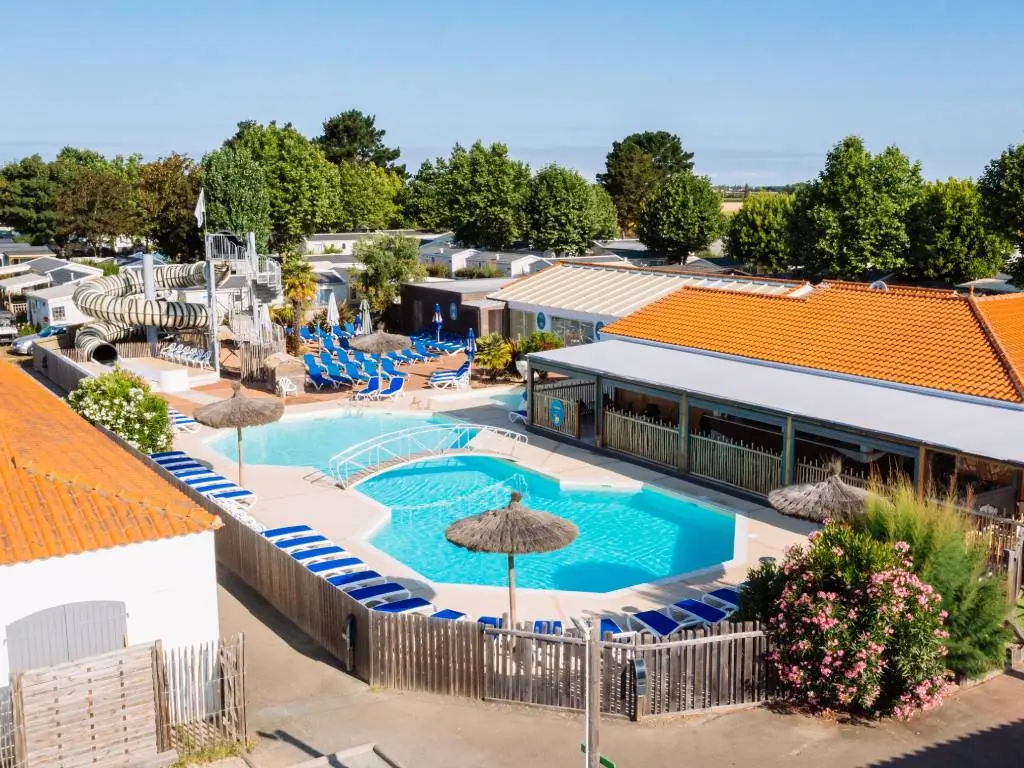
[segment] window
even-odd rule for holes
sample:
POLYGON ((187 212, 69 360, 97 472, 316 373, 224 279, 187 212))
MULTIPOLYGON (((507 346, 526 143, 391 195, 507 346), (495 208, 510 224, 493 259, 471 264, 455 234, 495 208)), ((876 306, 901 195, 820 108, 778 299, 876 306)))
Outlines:
POLYGON ((572 346, 594 342, 594 324, 590 322, 580 321, 554 316, 551 320, 551 329, 553 333, 561 338, 566 346, 572 346))
POLYGON ((535 314, 518 310, 510 310, 509 314, 510 328, 510 338, 515 339, 524 338, 532 335, 535 329, 535 314))
POLYGON ((64 321, 66 318, 66 308, 63 306, 54 306, 52 309, 52 321, 64 321))

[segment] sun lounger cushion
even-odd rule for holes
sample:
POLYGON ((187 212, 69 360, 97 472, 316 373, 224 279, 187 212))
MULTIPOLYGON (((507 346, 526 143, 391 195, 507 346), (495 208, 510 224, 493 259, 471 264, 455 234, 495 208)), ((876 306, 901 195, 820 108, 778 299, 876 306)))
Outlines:
POLYGON ((443 609, 432 614, 429 618, 433 618, 449 620, 459 620, 466 617, 465 613, 451 609, 443 609))
POLYGON ((341 574, 329 577, 326 580, 334 586, 341 588, 369 580, 382 578, 379 573, 373 570, 366 570, 353 573, 341 574))
POLYGON ((318 534, 312 534, 312 535, 275 542, 276 546, 282 549, 286 549, 329 541, 325 536, 318 534))
POLYGON ((300 533, 312 532, 314 530, 307 525, 302 524, 268 529, 263 532, 263 536, 268 539, 272 539, 300 533))
POLYGON ((414 597, 379 605, 372 609, 376 611, 388 613, 405 613, 428 607, 433 608, 432 603, 421 597, 414 597))
POLYGON ((408 590, 400 584, 393 582, 385 582, 385 583, 353 590, 347 593, 351 597, 359 602, 366 602, 372 600, 384 598, 401 594, 408 595, 408 590))
POLYGON ((335 570, 352 568, 358 566, 365 566, 365 564, 361 559, 354 557, 342 557, 310 564, 306 567, 313 573, 323 573, 335 570))
POLYGON ((669 635, 683 627, 682 624, 674 619, 659 611, 653 610, 649 610, 632 614, 633 618, 643 625, 646 629, 660 636, 664 636, 669 635))
POLYGON ((340 547, 333 544, 327 546, 300 550, 291 552, 292 558, 298 561, 303 561, 331 555, 338 555, 346 552, 340 547))
POLYGON ((694 599, 686 599, 673 604, 673 608, 677 609, 697 617, 707 623, 716 623, 727 617, 727 614, 721 610, 694 599))

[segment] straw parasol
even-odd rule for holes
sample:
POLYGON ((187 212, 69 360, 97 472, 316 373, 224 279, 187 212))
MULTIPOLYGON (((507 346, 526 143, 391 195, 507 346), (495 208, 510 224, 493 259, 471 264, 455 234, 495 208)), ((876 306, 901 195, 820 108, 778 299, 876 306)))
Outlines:
POLYGON ((264 425, 278 421, 284 413, 284 403, 276 398, 251 398, 243 392, 239 383, 235 382, 233 386, 234 391, 232 397, 197 408, 192 417, 200 423, 215 429, 235 428, 237 432, 238 464, 238 485, 243 486, 243 443, 242 432, 244 428, 264 425))
POLYGON ((529 509, 521 504, 522 493, 512 492, 510 502, 506 507, 463 518, 451 524, 446 530, 446 538, 452 543, 473 552, 502 553, 508 556, 508 577, 511 628, 515 628, 515 576, 514 555, 519 554, 543 553, 558 550, 572 543, 579 533, 577 526, 570 521, 546 512, 529 509))
POLYGON ((349 347, 356 350, 373 354, 383 354, 389 352, 402 350, 411 347, 411 342, 408 337, 379 330, 365 335, 352 337, 349 341, 349 347))
POLYGON ((828 476, 821 482, 789 486, 771 491, 768 495, 769 504, 780 513, 821 523, 831 520, 840 520, 849 518, 863 511, 864 503, 870 494, 867 490, 845 483, 841 478, 841 463, 837 460, 831 463, 828 476))

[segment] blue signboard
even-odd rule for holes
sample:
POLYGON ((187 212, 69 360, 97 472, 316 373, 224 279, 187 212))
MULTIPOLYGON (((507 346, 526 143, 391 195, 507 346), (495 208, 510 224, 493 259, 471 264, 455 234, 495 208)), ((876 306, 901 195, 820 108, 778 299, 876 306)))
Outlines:
POLYGON ((451 302, 449 308, 449 316, 452 321, 458 320, 458 308, 455 302, 451 302))
POLYGON ((565 412, 563 402, 559 400, 552 400, 549 407, 549 419, 550 423, 553 427, 560 428, 563 426, 565 419, 565 412))
POLYGON ((601 332, 605 325, 603 321, 598 321, 595 326, 595 337, 597 340, 601 340, 601 332))
POLYGON ((538 312, 536 316, 536 323, 537 329, 543 331, 546 326, 546 318, 543 312, 538 312))

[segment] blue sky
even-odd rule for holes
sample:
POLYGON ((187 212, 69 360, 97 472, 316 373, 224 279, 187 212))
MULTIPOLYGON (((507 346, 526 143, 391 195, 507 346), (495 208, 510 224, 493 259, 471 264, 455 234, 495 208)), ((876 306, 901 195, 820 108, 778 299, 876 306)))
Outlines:
POLYGON ((664 129, 678 134, 696 157, 697 170, 722 183, 772 184, 807 179, 817 172, 828 148, 846 134, 859 133, 874 150, 893 142, 923 164, 926 177, 978 176, 986 162, 1009 144, 1024 141, 1024 68, 1020 43, 1024 6, 1019 0, 758 1, 626 0, 355 0, 270 2, 266 0, 94 0, 90 2, 5 0, 2 15, 0 162, 36 151, 50 157, 64 144, 92 147, 107 154, 141 152, 149 159, 176 149, 197 156, 217 146, 242 119, 290 121, 308 135, 316 135, 323 118, 352 107, 374 114, 412 171, 424 157, 447 153, 454 142, 502 141, 533 166, 559 161, 589 175, 601 170, 610 142, 633 131, 664 129))

